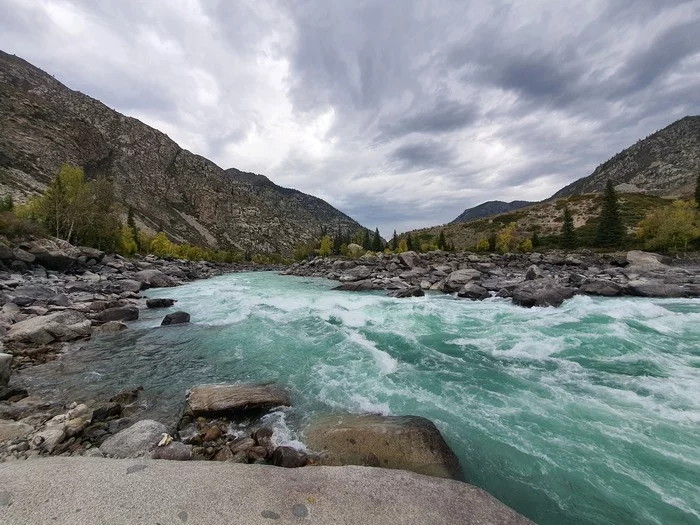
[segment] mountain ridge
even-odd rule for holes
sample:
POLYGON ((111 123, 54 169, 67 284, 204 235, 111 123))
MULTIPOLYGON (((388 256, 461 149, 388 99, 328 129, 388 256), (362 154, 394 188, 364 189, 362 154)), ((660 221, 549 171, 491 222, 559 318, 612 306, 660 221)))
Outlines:
POLYGON ((245 172, 235 169, 225 170, 206 158, 183 149, 165 134, 132 117, 125 116, 88 95, 70 89, 42 70, 19 57, 0 51, 0 117, 4 124, 0 130, 0 188, 20 201, 42 192, 64 163, 82 166, 88 179, 104 176, 113 182, 118 200, 133 209, 137 225, 147 231, 163 230, 172 240, 204 246, 253 252, 290 254, 298 243, 315 242, 323 229, 355 232, 361 225, 326 202, 298 191, 279 187, 262 175, 234 176, 245 172))
POLYGON ((498 200, 494 200, 485 202, 476 206, 464 210, 459 216, 448 224, 455 224, 465 222, 476 219, 483 218, 513 211, 537 203, 528 201, 516 201, 506 202, 498 200))

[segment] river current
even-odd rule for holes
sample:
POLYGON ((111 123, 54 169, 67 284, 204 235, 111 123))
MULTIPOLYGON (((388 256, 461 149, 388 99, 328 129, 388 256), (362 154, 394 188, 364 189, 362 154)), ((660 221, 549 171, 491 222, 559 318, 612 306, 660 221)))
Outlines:
POLYGON ((380 293, 349 293, 330 290, 336 284, 327 280, 281 276, 271 273, 231 274, 174 288, 147 291, 147 296, 177 298, 176 308, 147 312, 122 333, 97 337, 73 349, 57 361, 38 367, 25 378, 33 388, 81 400, 109 396, 126 387, 143 385, 145 410, 151 417, 176 417, 187 389, 198 383, 248 381, 277 383, 291 390, 294 407, 271 415, 278 441, 302 446, 304 423, 315 414, 331 410, 424 416, 434 421, 460 459, 468 482, 481 487, 539 524, 700 524, 700 301, 575 297, 560 308, 522 309, 501 298, 475 303, 440 294, 408 299, 391 299, 380 293), (164 314, 179 308, 192 314, 192 325, 157 328, 164 314))

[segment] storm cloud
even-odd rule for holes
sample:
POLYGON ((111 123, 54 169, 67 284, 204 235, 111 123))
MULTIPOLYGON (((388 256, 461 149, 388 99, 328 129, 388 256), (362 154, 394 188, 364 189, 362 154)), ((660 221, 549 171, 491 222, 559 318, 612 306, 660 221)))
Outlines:
POLYGON ((450 1, 392 0, 329 2, 321 0, 296 1, 154 0, 46 0, 39 2, 0 0, 0 48, 25 58, 66 84, 163 131, 184 147, 226 167, 265 174, 276 183, 319 196, 387 237, 393 231, 446 223, 467 208, 487 200, 544 199, 638 140, 686 115, 700 113, 700 1, 642 0, 633 3, 610 0, 450 1))

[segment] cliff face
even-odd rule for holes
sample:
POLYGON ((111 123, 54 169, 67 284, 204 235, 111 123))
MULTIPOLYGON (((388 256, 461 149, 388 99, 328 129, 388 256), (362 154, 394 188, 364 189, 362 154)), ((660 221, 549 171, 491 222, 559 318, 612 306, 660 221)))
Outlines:
POLYGON ((83 166, 88 179, 103 175, 113 182, 118 198, 127 207, 133 207, 138 225, 153 231, 162 229, 175 241, 222 248, 289 254, 298 243, 316 240, 324 226, 329 231, 340 229, 355 232, 361 225, 320 199, 277 186, 264 177, 232 170, 225 171, 207 159, 182 149, 166 135, 136 119, 124 116, 96 100, 68 88, 46 73, 19 58, 0 51, 0 193, 10 193, 20 201, 41 191, 64 163, 83 166))
POLYGON ((510 212, 535 204, 534 202, 522 201, 502 202, 504 201, 489 201, 468 209, 467 209, 449 224, 462 223, 477 219, 510 212))
POLYGON ((553 197, 557 198, 583 194, 603 192, 607 179, 612 180, 619 191, 630 193, 644 193, 661 196, 684 196, 692 194, 697 177, 700 173, 700 116, 688 116, 651 135, 619 153, 600 166, 589 176, 576 181, 557 192, 553 197))

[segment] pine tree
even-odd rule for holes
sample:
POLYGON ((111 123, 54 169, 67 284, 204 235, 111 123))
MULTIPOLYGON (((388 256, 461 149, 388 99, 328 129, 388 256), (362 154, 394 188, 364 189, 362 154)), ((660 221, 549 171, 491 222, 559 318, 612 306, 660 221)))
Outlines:
POLYGON ((533 234, 531 240, 533 249, 534 248, 538 248, 536 247, 540 246, 541 242, 537 232, 535 231, 533 234))
POLYGON ((606 187, 602 208, 597 236, 597 244, 602 247, 617 247, 621 245, 624 235, 624 229, 620 214, 618 202, 618 197, 611 180, 607 180, 606 187))
POLYGON ((399 242, 396 230, 394 230, 392 239, 391 244, 391 250, 395 252, 397 251, 399 242))
POLYGON ((563 226, 561 231, 560 242, 562 248, 569 249, 575 248, 577 244, 577 239, 574 224, 573 215, 567 206, 564 210, 563 226))
POLYGON ((341 251, 341 247, 343 243, 343 235, 340 229, 338 229, 337 231, 336 229, 336 234, 334 235, 333 240, 332 253, 335 255, 339 255, 341 251))
POLYGON ((439 249, 441 250, 445 250, 447 246, 444 230, 441 230, 438 238, 438 242, 437 244, 439 249))
POLYGON ((382 241, 379 232, 378 228, 376 228, 375 231, 374 236, 372 240, 372 245, 371 250, 375 252, 379 252, 383 251, 382 241))
POLYGON ((489 236, 488 240, 489 246, 488 250, 492 253, 496 252, 497 242, 497 233, 495 232, 489 236))
POLYGON ((696 205, 700 210, 700 175, 698 175, 696 183, 695 193, 695 197, 696 205))
POLYGON ((407 236, 406 243, 408 252, 409 251, 413 251, 414 249, 413 244, 413 240, 410 234, 410 232, 407 236))
POLYGON ((369 234, 369 230, 365 229, 363 235, 362 241, 362 245, 363 249, 368 250, 372 249, 371 248, 371 242, 369 234))

